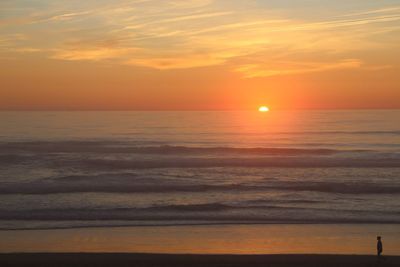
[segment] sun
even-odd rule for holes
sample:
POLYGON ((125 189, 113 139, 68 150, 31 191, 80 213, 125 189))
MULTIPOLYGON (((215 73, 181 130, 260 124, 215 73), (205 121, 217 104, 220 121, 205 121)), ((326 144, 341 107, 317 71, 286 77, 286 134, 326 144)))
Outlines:
POLYGON ((266 106, 263 106, 259 107, 258 111, 259 109, 259 112, 268 112, 269 110, 270 109, 266 106))

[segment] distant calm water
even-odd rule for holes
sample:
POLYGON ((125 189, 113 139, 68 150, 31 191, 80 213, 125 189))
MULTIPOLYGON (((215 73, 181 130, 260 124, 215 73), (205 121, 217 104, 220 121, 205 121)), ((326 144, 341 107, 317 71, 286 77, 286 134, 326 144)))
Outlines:
POLYGON ((209 224, 222 223, 400 223, 400 111, 273 111, 264 114, 256 112, 0 112, 0 229, 67 228, 89 226, 209 224))

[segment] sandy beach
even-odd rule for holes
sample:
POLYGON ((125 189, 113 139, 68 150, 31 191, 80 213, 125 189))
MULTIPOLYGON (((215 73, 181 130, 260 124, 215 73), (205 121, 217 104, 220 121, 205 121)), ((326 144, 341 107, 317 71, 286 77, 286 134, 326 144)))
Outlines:
POLYGON ((384 248, 384 255, 390 255, 399 256, 400 238, 398 225, 338 225, 332 224, 320 225, 273 224, 269 225, 213 225, 154 227, 122 227, 33 230, 0 231, 0 253, 95 253, 139 253, 162 254, 241 254, 245 255, 300 254, 366 255, 374 255, 376 251, 376 237, 379 233, 383 238, 384 248))
POLYGON ((79 253, 77 254, 0 254, 0 266, 6 267, 11 266, 55 266, 59 267, 68 266, 112 266, 116 267, 123 266, 163 266, 167 267, 194 266, 235 266, 239 267, 250 266, 263 266, 278 267, 289 266, 293 267, 332 266, 350 267, 387 266, 400 266, 400 256, 394 256, 387 257, 379 262, 375 256, 351 255, 308 255, 304 254, 290 255, 201 255, 157 254, 121 254, 115 253, 83 254, 79 253))

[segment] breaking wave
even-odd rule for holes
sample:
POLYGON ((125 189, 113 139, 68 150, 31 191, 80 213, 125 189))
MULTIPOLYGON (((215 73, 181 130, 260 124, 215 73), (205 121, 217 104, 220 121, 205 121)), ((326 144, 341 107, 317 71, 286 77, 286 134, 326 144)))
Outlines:
POLYGON ((240 183, 220 184, 208 184, 200 180, 195 183, 190 183, 183 181, 177 183, 165 181, 159 178, 141 177, 135 174, 125 174, 117 174, 85 176, 68 176, 50 179, 50 178, 28 182, 10 183, 0 183, 0 194, 49 194, 72 193, 162 193, 185 192, 237 192, 260 191, 305 191, 329 193, 352 194, 396 194, 400 193, 400 185, 388 185, 383 183, 366 182, 362 183, 358 182, 343 182, 321 181, 293 182, 285 181, 269 181, 265 183, 256 185, 240 183))
POLYGON ((362 210, 336 210, 329 208, 307 208, 276 206, 246 206, 240 207, 217 203, 208 203, 210 204, 176 205, 157 206, 142 208, 91 209, 70 209, 66 210, 62 209, 26 210, 0 210, 0 221, 53 221, 57 222, 76 221, 82 222, 89 221, 99 221, 101 225, 110 225, 111 222, 124 221, 126 225, 148 225, 150 221, 152 225, 162 225, 168 223, 171 225, 188 222, 193 224, 200 223, 228 222, 233 223, 272 223, 276 222, 297 223, 358 223, 362 222, 367 223, 400 223, 400 214, 391 212, 380 211, 373 213, 379 217, 370 217, 370 211, 362 210))
POLYGON ((158 154, 162 155, 185 154, 242 154, 246 155, 250 154, 259 155, 329 155, 345 151, 331 149, 317 148, 313 149, 293 148, 264 148, 260 147, 252 148, 220 147, 200 147, 178 146, 164 145, 142 146, 137 146, 135 142, 119 142, 115 141, 111 142, 103 141, 61 141, 59 142, 16 142, 0 143, 0 150, 3 153, 51 153, 120 153, 143 154, 158 154))
POLYGON ((393 168, 400 167, 400 158, 392 157, 385 158, 353 157, 281 157, 277 156, 275 157, 236 158, 226 157, 193 157, 175 158, 171 157, 167 158, 145 159, 121 159, 117 160, 111 159, 91 159, 71 160, 67 162, 59 161, 54 163, 58 165, 66 163, 85 168, 91 169, 114 170, 128 170, 141 169, 164 168, 200 168, 223 167, 256 167, 260 168, 273 167, 298 168, 339 167, 348 168, 352 167, 361 168, 393 168))

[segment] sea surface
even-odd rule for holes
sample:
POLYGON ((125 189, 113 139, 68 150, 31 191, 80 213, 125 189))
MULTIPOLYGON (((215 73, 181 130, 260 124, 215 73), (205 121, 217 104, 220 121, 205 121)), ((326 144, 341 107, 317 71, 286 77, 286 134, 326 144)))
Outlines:
POLYGON ((0 112, 0 230, 47 229, 89 227, 239 224, 310 224, 331 223, 400 224, 400 110, 344 110, 340 111, 273 111, 262 113, 256 111, 226 112, 0 112))

